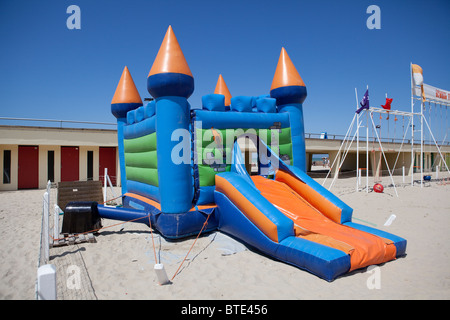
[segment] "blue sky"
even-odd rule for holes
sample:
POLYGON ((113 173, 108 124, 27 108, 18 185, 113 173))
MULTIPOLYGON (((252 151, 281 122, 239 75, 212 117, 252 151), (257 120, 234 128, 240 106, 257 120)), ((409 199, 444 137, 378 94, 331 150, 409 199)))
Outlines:
POLYGON ((116 122, 110 111, 110 103, 124 66, 128 66, 142 98, 149 97, 146 87, 146 79, 168 26, 172 26, 195 79, 195 91, 189 100, 192 106, 200 106, 201 96, 214 91, 218 75, 222 74, 233 96, 268 94, 280 52, 283 45, 307 86, 308 96, 304 104, 305 131, 315 133, 323 132, 345 134, 356 108, 355 87, 360 99, 369 84, 371 106, 379 106, 385 102, 385 94, 394 99, 393 108, 410 112, 410 62, 419 64, 424 69, 424 83, 450 90, 449 32, 450 28, 450 0, 408 1, 404 0, 376 1, 274 0, 178 1, 140 1, 136 0, 118 1, 91 0, 51 1, 0 0, 0 7, 0 116, 9 117, 45 118, 108 122, 116 122), (81 8, 81 30, 70 30, 66 27, 67 7, 73 3, 81 8), (366 27, 367 7, 373 3, 381 8, 381 29, 370 30, 366 27))

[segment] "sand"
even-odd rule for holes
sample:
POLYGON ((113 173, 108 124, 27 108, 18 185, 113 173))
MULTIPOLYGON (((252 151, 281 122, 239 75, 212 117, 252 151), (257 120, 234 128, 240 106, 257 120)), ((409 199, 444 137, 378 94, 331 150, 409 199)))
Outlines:
MULTIPOLYGON (((305 271, 267 257, 219 232, 208 233, 200 237, 170 285, 160 286, 153 268, 156 253, 158 261, 164 264, 169 278, 173 276, 194 241, 193 238, 176 241, 167 241, 154 232, 153 243, 149 228, 143 224, 133 223, 121 224, 101 230, 94 243, 86 243, 50 250, 51 262, 58 266, 59 299, 68 299, 249 299, 450 299, 450 235, 448 231, 450 224, 450 184, 444 185, 436 180, 423 186, 398 186, 396 196, 393 187, 385 188, 385 193, 365 192, 355 192, 355 178, 337 179, 332 191, 354 209, 353 221, 381 229, 408 239, 407 256, 378 266, 361 269, 329 282, 305 271), (80 283, 84 288, 69 285, 67 280, 73 275, 68 269, 67 264, 74 265, 87 273, 87 280, 80 283), (383 225, 393 213, 396 217, 388 227, 383 225)), ((43 190, 0 192, 0 299, 35 299, 35 286, 39 248, 43 190)), ((103 226, 110 226, 118 222, 104 219, 103 226)), ((388 185, 388 178, 384 177, 384 184, 388 185)))

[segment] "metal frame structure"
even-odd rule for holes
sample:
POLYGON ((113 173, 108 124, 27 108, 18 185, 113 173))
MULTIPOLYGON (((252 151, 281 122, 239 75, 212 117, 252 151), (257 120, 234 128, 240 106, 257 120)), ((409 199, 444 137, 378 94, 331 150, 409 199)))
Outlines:
MULTIPOLYGON (((363 127, 361 119, 363 116, 363 111, 366 115, 366 170, 366 192, 368 192, 369 160, 369 117, 372 128, 376 135, 376 139, 385 162, 396 195, 398 195, 392 175, 398 160, 399 155, 402 150, 405 139, 409 128, 411 128, 411 166, 414 165, 415 152, 414 151, 414 132, 420 132, 420 186, 423 187, 424 139, 424 122, 449 175, 450 171, 429 124, 423 112, 425 102, 421 97, 417 97, 414 93, 414 86, 411 63, 410 67, 411 87, 411 112, 396 110, 387 110, 380 108, 371 107, 368 109, 364 109, 359 113, 355 113, 336 157, 334 160, 326 177, 322 184, 324 185, 328 177, 338 158, 341 158, 338 164, 338 172, 343 164, 351 146, 356 136, 356 160, 357 164, 356 177, 356 192, 360 191, 361 184, 360 179, 361 177, 359 165, 359 160, 360 140, 359 129, 363 127), (384 151, 381 138, 378 134, 376 126, 373 120, 373 113, 393 115, 396 116, 409 117, 408 125, 403 132, 402 142, 394 164, 394 168, 391 173, 384 151), (415 131, 414 118, 419 116, 420 124, 420 129, 415 131), (421 101, 420 112, 415 112, 415 101, 421 101), (344 150, 343 157, 339 157, 344 146, 346 146, 344 150), (355 121, 356 119, 356 131, 352 134, 355 121)), ((446 113, 450 104, 438 100, 428 99, 425 101, 447 107, 446 113)), ((359 109, 359 102, 356 88, 355 87, 356 104, 356 108, 359 109)), ((411 175, 411 186, 414 186, 414 175, 412 170, 411 175)), ((328 189, 331 189, 338 175, 336 174, 328 189)), ((446 133, 441 144, 444 144, 447 135, 446 133)))

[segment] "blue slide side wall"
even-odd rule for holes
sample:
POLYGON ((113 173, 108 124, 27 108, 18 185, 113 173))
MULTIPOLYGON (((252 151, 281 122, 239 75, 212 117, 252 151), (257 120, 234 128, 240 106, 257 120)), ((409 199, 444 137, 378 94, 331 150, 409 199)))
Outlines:
POLYGON ((326 246, 293 236, 288 236, 278 243, 271 240, 240 211, 230 200, 227 196, 220 192, 216 191, 215 198, 219 211, 219 230, 235 237, 264 253, 265 254, 310 272, 328 281, 332 281, 338 276, 347 272, 350 267, 350 257, 342 251, 335 249, 326 246))

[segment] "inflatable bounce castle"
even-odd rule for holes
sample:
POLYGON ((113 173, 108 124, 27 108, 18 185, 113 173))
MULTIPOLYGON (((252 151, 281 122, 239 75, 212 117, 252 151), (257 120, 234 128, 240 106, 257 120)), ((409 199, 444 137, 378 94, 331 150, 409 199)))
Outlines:
POLYGON ((386 232, 352 222, 352 209, 306 174, 304 127, 302 105, 307 95, 305 84, 289 57, 286 50, 282 48, 269 94, 261 96, 231 96, 221 75, 214 93, 202 96, 202 108, 192 108, 187 100, 194 91, 194 78, 170 25, 147 78, 147 87, 154 100, 144 106, 128 69, 125 67, 112 100, 111 111, 117 119, 120 168, 122 185, 123 207, 98 206, 100 217, 125 221, 132 220, 150 225, 167 238, 176 239, 198 234, 207 221, 205 231, 220 230, 272 257, 303 269, 329 281, 352 270, 389 261, 406 253, 406 240, 386 232), (248 139, 257 149, 257 168, 249 170, 238 141, 242 136, 248 139))

